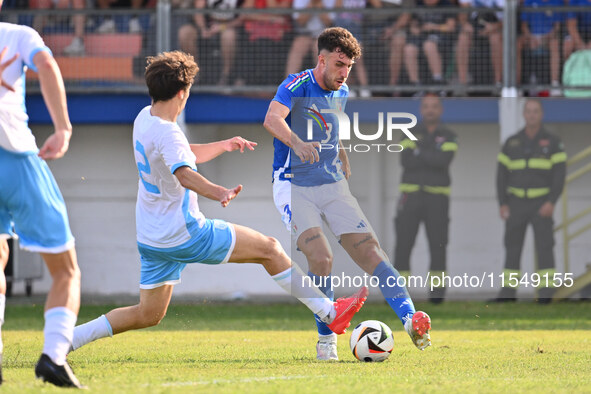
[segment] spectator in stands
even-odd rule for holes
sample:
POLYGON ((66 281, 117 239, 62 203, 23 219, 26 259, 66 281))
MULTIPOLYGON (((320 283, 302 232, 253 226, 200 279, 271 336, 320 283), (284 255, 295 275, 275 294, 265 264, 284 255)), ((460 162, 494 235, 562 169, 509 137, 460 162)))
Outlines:
MULTIPOLYGON (((200 41, 203 46, 209 46, 213 45, 213 40, 219 38, 220 44, 222 62, 220 76, 218 81, 218 85, 227 85, 231 83, 231 73, 234 66, 237 38, 237 29, 242 23, 244 18, 238 14, 226 12, 210 12, 205 16, 201 13, 196 13, 191 21, 184 25, 180 26, 178 32, 179 48, 186 52, 197 56, 200 41)), ((243 0, 194 0, 193 4, 194 8, 203 9, 205 8, 220 11, 229 11, 239 8, 243 5, 243 0)), ((175 3, 180 6, 182 2, 175 3)))
MULTIPOLYGON (((84 40, 85 23, 86 19, 84 14, 76 14, 71 18, 74 26, 74 37, 69 45, 64 48, 64 54, 72 56, 79 56, 84 55, 85 51, 84 40)), ((69 8, 80 9, 85 9, 85 0, 29 0, 29 7, 33 9, 65 9, 69 8)), ((48 23, 48 16, 44 15, 36 15, 33 21, 33 28, 43 35, 48 23)), ((56 22, 64 24, 69 30, 70 18, 64 20, 57 18, 56 22)), ((61 30, 61 26, 58 28, 61 30)))
MULTIPOLYGON (((244 67, 243 75, 248 85, 267 85, 283 78, 283 65, 276 61, 277 57, 282 58, 287 55, 288 34, 291 30, 291 24, 287 15, 271 14, 244 14, 245 46, 244 59, 240 62, 244 67)), ((258 9, 281 8, 287 9, 291 8, 291 0, 246 0, 242 8, 254 8, 258 9)))
MULTIPOLYGON (((345 12, 336 14, 333 25, 345 28, 350 31, 360 44, 363 42, 363 14, 354 12, 345 12)), ((359 95, 364 98, 371 97, 371 91, 367 89, 368 81, 367 71, 362 56, 355 61, 354 73, 350 75, 355 77, 358 85, 360 86, 359 95)), ((336 0, 336 8, 359 9, 364 9, 367 5, 367 0, 336 0)), ((380 8, 382 3, 378 0, 369 0, 374 8, 380 8)), ((349 97, 357 96, 355 90, 350 89, 349 93, 349 97)))
POLYGON ((570 0, 569 6, 585 6, 590 7, 590 12, 572 12, 568 14, 566 23, 567 31, 563 46, 563 59, 567 59, 573 51, 587 49, 591 49, 591 0, 570 0))
MULTIPOLYGON (((286 75, 292 74, 300 71, 304 60, 309 53, 314 60, 316 57, 316 40, 319 35, 326 27, 330 27, 333 21, 334 15, 328 12, 318 14, 303 12, 299 12, 293 14, 294 28, 296 35, 292 43, 287 60, 286 75)), ((336 0, 293 0, 293 8, 297 10, 308 9, 331 9, 335 7, 336 0)))
MULTIPOLYGON (((458 18, 460 26, 456 54, 456 60, 459 83, 462 91, 468 83, 470 51, 473 42, 477 45, 483 45, 484 41, 488 41, 494 81, 495 85, 499 88, 502 86, 502 12, 495 12, 490 10, 474 11, 468 15, 467 13, 459 13, 458 18)), ((474 7, 479 8, 504 8, 504 0, 459 0, 461 7, 466 8, 474 7)))
MULTIPOLYGON (((172 17, 172 28, 179 26, 176 35, 173 39, 172 47, 175 49, 179 49, 184 52, 190 54, 199 61, 198 52, 198 39, 197 26, 195 20, 197 16, 177 15, 172 17)), ((171 7, 174 9, 185 9, 192 8, 195 2, 194 0, 171 0, 171 7)))
MULTIPOLYGON (((384 12, 366 14, 364 20, 364 41, 365 45, 363 58, 368 62, 370 79, 373 83, 395 85, 399 82, 400 72, 402 68, 402 57, 406 40, 406 31, 411 14, 407 12, 395 13, 391 11, 415 7, 415 0, 369 0, 368 7, 380 9, 384 12), (386 78, 382 80, 376 78, 383 74, 386 78)), ((400 92, 393 92, 396 97, 400 92)))
MULTIPOLYGON (((136 10, 141 9, 148 4, 148 0, 96 0, 97 8, 104 10, 109 9, 134 9, 136 10)), ((117 32, 117 24, 125 24, 115 20, 120 18, 106 17, 96 30, 98 33, 105 34, 117 32)), ((127 21, 127 24, 129 33, 141 33, 143 30, 139 17, 136 15, 129 18, 123 18, 122 20, 127 21)))
POLYGON ((444 57, 452 44, 452 36, 455 31, 455 18, 453 14, 443 12, 442 8, 447 8, 453 5, 447 0, 418 0, 417 6, 429 8, 433 8, 433 12, 412 14, 408 29, 407 42, 404 48, 404 61, 407 73, 411 84, 419 86, 421 83, 419 77, 419 48, 423 51, 427 60, 432 82, 436 84, 441 84, 445 82, 443 78, 443 66, 442 53, 444 57))
MULTIPOLYGON (((560 12, 549 10, 550 11, 530 12, 521 12, 522 43, 528 54, 532 59, 532 64, 539 62, 533 59, 549 50, 550 60, 550 73, 552 88, 550 94, 556 96, 561 94, 559 81, 560 67, 559 38, 561 22, 565 19, 560 12)), ((564 5, 564 0, 524 0, 523 7, 559 7, 564 5)), ((523 59, 519 64, 523 66, 523 59)), ((522 53, 517 54, 522 56, 522 53)))
MULTIPOLYGON (((383 54, 388 54, 389 79, 388 85, 396 85, 399 79, 402 66, 403 52, 406 41, 406 30, 411 15, 407 12, 394 14, 390 11, 403 8, 411 8, 415 6, 414 0, 378 0, 369 2, 370 8, 381 8, 385 12, 366 15, 365 22, 365 41, 370 51, 375 51, 383 56, 383 54)), ((372 57, 365 54, 364 58, 372 57)))
MULTIPOLYGON (((24 25, 32 27, 34 18, 33 14, 28 14, 10 15, 0 14, 0 22, 14 23, 15 24, 24 25)), ((5 10, 25 10, 29 9, 29 0, 4 0, 2 8, 5 10)))
POLYGON ((517 53, 516 60, 516 81, 517 85, 522 85, 522 54, 524 46, 524 38, 522 34, 522 29, 521 18, 522 12, 521 8, 523 5, 524 0, 518 0, 518 6, 519 8, 517 14, 517 26, 516 33, 517 37, 516 46, 516 55, 517 53))

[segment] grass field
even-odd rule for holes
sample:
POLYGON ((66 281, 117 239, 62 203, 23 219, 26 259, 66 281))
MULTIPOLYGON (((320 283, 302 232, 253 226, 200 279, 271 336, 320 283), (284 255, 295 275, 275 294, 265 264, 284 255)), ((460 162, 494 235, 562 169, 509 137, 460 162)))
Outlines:
MULTIPOLYGON (((406 393, 427 392, 591 392, 591 303, 568 302, 544 306, 528 303, 489 305, 482 303, 448 303, 436 306, 416 305, 428 312, 433 320, 432 347, 421 353, 415 348, 390 309, 384 304, 369 304, 356 316, 354 323, 369 319, 383 320, 393 328, 396 347, 388 361, 376 364, 356 362, 349 349, 347 333, 339 339, 340 362, 327 363, 314 360, 316 335, 309 312, 299 305, 204 304, 192 305, 172 305, 162 324, 152 329, 129 333, 98 341, 69 355, 69 360, 79 379, 93 391, 106 393, 181 392, 263 393, 272 392, 350 392, 363 393, 402 392, 406 393)), ((1 392, 52 392, 61 390, 34 380, 33 369, 42 345, 42 306, 9 306, 4 327, 4 383, 1 392)), ((83 306, 78 322, 85 322, 109 310, 111 306, 83 306)))

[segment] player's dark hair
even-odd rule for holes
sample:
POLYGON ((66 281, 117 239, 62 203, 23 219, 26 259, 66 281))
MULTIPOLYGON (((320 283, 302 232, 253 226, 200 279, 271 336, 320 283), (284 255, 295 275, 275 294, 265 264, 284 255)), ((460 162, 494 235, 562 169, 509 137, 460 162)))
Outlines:
POLYGON ((145 72, 145 78, 149 93, 154 102, 162 101, 166 101, 172 98, 181 90, 185 90, 192 85, 199 68, 192 55, 187 54, 180 51, 173 51, 171 52, 164 52, 156 56, 147 58, 147 66, 145 72))
POLYGON ((338 50, 342 52, 348 57, 353 60, 357 59, 361 57, 361 48, 357 40, 347 29, 340 27, 332 27, 324 30, 318 38, 318 53, 324 49, 330 52, 336 51, 338 50))

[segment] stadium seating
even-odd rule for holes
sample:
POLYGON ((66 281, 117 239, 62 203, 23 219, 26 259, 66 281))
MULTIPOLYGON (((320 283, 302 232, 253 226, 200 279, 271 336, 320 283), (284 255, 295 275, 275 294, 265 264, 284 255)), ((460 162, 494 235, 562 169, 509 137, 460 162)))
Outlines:
MULTIPOLYGON (((82 57, 72 57, 62 56, 65 47, 71 43, 73 35, 67 34, 52 34, 44 36, 45 42, 54 54, 62 72, 64 79, 69 80, 93 80, 128 81, 133 78, 133 58, 140 55, 142 48, 142 34, 90 34, 83 37, 86 49, 86 55, 82 57)), ((33 79, 37 78, 35 73, 30 72, 27 77, 33 79)))

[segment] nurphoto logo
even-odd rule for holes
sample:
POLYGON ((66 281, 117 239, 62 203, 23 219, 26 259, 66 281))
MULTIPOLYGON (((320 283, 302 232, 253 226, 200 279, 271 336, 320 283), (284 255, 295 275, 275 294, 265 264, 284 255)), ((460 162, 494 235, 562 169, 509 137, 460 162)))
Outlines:
POLYGON ((337 121, 337 129, 339 134, 339 138, 343 144, 342 146, 332 144, 327 142, 330 139, 321 142, 320 150, 325 150, 340 149, 357 152, 368 152, 374 150, 379 152, 383 150, 396 153, 403 151, 403 146, 396 143, 390 143, 395 138, 399 138, 399 132, 402 132, 409 139, 414 141, 418 140, 411 130, 417 123, 417 119, 414 114, 405 112, 379 112, 377 119, 377 131, 367 132, 360 131, 358 111, 353 113, 353 127, 351 127, 351 122, 349 116, 340 109, 327 108, 317 109, 308 107, 307 132, 307 140, 313 140, 315 123, 325 132, 327 136, 331 135, 335 129, 333 124, 327 121, 323 114, 331 114, 337 121), (384 133, 387 143, 359 143, 346 145, 346 141, 351 141, 352 135, 357 139, 361 141, 378 141, 383 138, 384 133))

